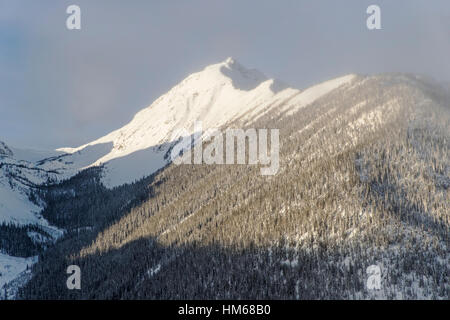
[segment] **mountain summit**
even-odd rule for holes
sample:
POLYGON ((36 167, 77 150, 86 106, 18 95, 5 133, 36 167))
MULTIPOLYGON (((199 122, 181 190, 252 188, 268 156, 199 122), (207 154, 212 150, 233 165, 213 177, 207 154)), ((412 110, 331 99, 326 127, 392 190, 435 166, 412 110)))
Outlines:
POLYGON ((288 115, 294 113, 340 87, 349 85, 358 78, 354 75, 348 75, 327 81, 302 91, 287 86, 280 81, 268 78, 258 70, 246 68, 231 57, 219 63, 207 66, 201 71, 191 74, 147 107, 138 112, 128 124, 96 140, 76 148, 63 148, 49 152, 11 148, 0 141, 0 192, 3 196, 0 200, 0 221, 20 221, 22 225, 29 221, 46 225, 45 221, 35 214, 40 208, 38 204, 29 201, 28 194, 39 185, 51 181, 60 181, 71 177, 87 168, 99 166, 103 168, 102 182, 108 187, 114 187, 140 179, 153 173, 168 164, 167 153, 179 137, 176 133, 183 128, 192 132, 195 121, 201 121, 203 129, 225 127, 231 125, 248 126, 270 112, 275 116, 288 115))
POLYGON ((166 164, 165 153, 177 137, 176 132, 182 128, 192 131, 195 121, 201 121, 204 129, 219 128, 236 121, 248 125, 269 111, 278 109, 281 113, 289 110, 293 111, 312 102, 316 99, 334 89, 351 81, 356 76, 348 75, 302 91, 288 87, 276 80, 267 78, 264 74, 254 69, 248 69, 232 58, 227 58, 225 61, 205 67, 202 71, 190 75, 151 104, 136 114, 130 123, 94 141, 76 148, 62 148, 57 150, 67 153, 70 165, 52 162, 47 164, 47 168, 55 168, 70 175, 83 168, 105 164, 107 168, 104 183, 111 187, 135 180, 153 172, 166 164))

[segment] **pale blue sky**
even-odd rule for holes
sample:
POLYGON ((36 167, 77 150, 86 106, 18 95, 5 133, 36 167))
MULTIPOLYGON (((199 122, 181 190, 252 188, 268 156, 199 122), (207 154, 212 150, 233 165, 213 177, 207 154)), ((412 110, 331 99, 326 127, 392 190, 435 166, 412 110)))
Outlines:
POLYGON ((41 1, 0 0, 0 139, 12 145, 45 148, 79 145, 95 139, 127 123, 137 111, 145 107, 189 74, 231 56, 247 67, 258 69, 270 77, 278 78, 297 88, 302 88, 323 80, 349 73, 375 73, 393 71, 424 73, 442 81, 450 82, 450 0, 403 0, 389 1, 371 0, 324 1, 276 0, 238 0, 216 1, 212 0, 126 1, 100 0, 41 1), (72 4, 80 5, 82 12, 82 31, 68 31, 65 26, 66 7, 72 4), (382 30, 370 31, 366 28, 366 9, 371 3, 381 6, 382 30))

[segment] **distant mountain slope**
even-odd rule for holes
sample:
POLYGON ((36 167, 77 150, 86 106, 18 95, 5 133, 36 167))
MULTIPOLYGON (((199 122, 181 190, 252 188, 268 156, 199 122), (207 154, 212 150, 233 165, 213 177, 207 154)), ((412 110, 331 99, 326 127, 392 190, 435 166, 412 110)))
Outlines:
POLYGON ((21 225, 34 224, 41 224, 46 226, 47 222, 38 214, 42 209, 42 203, 37 199, 31 200, 30 197, 32 191, 48 181, 56 181, 58 177, 57 173, 53 171, 40 168, 34 161, 47 154, 44 152, 18 149, 7 146, 4 142, 0 142, 0 224, 4 222, 10 222, 21 225))

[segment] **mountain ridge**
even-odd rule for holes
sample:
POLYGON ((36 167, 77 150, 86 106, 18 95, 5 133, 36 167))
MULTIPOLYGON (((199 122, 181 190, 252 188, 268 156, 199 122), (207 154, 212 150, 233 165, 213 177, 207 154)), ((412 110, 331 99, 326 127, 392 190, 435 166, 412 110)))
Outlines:
MULTIPOLYGON (((354 79, 356 75, 349 75, 331 80, 304 90, 306 95, 302 96, 303 91, 288 87, 280 81, 268 78, 259 71, 245 68, 231 57, 222 62, 205 67, 202 71, 190 75, 156 100, 149 106, 136 113, 132 120, 124 126, 100 138, 76 148, 60 148, 56 150, 69 154, 68 158, 77 158, 77 153, 83 153, 83 148, 98 149, 96 156, 92 151, 92 156, 97 159, 88 164, 82 161, 84 165, 77 168, 67 168, 71 175, 79 169, 106 164, 106 175, 104 179, 105 184, 112 187, 140 178, 151 173, 167 164, 165 153, 179 137, 175 133, 181 129, 192 131, 195 121, 201 121, 204 129, 213 128, 220 128, 235 121, 239 121, 247 125, 266 112, 291 100, 291 104, 284 107, 298 108, 312 102, 319 97, 354 79), (151 170, 123 173, 123 158, 128 156, 138 163, 149 162, 151 170), (120 178, 115 175, 123 177, 129 175, 128 179, 120 178), (160 145, 166 146, 163 150, 160 145), (114 159, 117 164, 115 168, 114 159)), ((48 168, 55 165, 53 161, 48 168)), ((65 170, 63 165, 59 170, 65 170)), ((76 159, 71 161, 77 163, 76 159)))
POLYGON ((0 163, 3 168, 0 174, 0 185, 3 195, 0 201, 0 216, 3 222, 14 221, 27 225, 27 221, 48 226, 38 213, 44 204, 29 200, 29 195, 41 185, 65 180, 88 168, 98 166, 104 167, 102 181, 107 187, 114 187, 140 179, 151 174, 167 165, 167 153, 178 137, 172 134, 182 128, 192 131, 194 122, 201 120, 204 128, 221 128, 237 121, 242 125, 248 125, 272 109, 282 113, 288 109, 295 110, 308 104, 340 86, 352 81, 356 76, 350 75, 330 80, 303 90, 294 89, 277 80, 270 79, 258 70, 247 68, 231 57, 223 61, 206 67, 188 76, 151 104, 137 112, 128 124, 100 138, 76 148, 60 148, 53 151, 23 149, 10 147, 1 141, 0 148, 0 163), (13 217, 23 217, 18 220, 13 217))
MULTIPOLYGON (((77 244, 70 244, 68 255, 78 257, 80 262, 88 265, 97 258, 96 249, 108 253, 114 248, 126 256, 121 247, 134 246, 137 236, 148 236, 170 251, 181 240, 194 255, 200 253, 191 248, 192 242, 199 241, 208 246, 219 238, 221 248, 238 245, 245 249, 254 241, 264 248, 280 241, 279 221, 288 220, 282 238, 297 244, 328 242, 335 236, 336 243, 367 236, 375 238, 379 236, 365 219, 362 225, 355 224, 355 211, 366 212, 384 226, 393 219, 395 228, 406 237, 422 224, 421 237, 442 243, 442 233, 448 226, 443 199, 450 182, 445 151, 448 134, 448 93, 422 77, 406 74, 386 74, 367 76, 351 74, 329 80, 302 90, 287 87, 257 71, 247 69, 231 58, 191 75, 136 114, 128 124, 98 139, 77 148, 62 148, 50 153, 17 149, 0 143, 0 217, 6 222, 20 223, 24 228, 17 231, 9 226, 0 227, 0 232, 19 232, 39 242, 42 237, 50 244, 67 232, 62 243, 71 243, 73 237, 85 232, 88 240, 80 249, 77 244), (255 168, 234 166, 202 166, 178 167, 170 164, 166 156, 178 137, 171 134, 182 128, 191 130, 194 122, 201 120, 204 128, 280 128, 283 164, 278 175, 267 179, 254 175, 255 168), (411 196, 412 190, 424 192, 421 183, 434 191, 424 200, 411 196), (20 213, 11 215, 12 210, 1 203, 16 198, 20 213), (211 221, 228 228, 229 234, 225 236, 211 225, 211 221), (309 203, 314 203, 314 208, 324 220, 310 216, 309 203), (27 228, 28 223, 42 227, 42 233, 36 237, 36 230, 27 228), (258 232, 250 228, 249 217, 262 227, 258 232), (286 202, 281 204, 272 195, 287 188, 278 196, 286 202), (276 204, 275 209, 267 211, 272 205, 265 202, 266 197, 276 204), (397 226, 396 214, 407 228, 397 226), (253 212, 266 212, 263 221, 253 212), (330 194, 326 205, 319 199, 330 194), (396 170, 405 176, 397 181, 396 170), (347 199, 338 207, 336 199, 347 199), (293 212, 307 217, 301 221, 293 212), (404 168, 415 170, 412 177, 404 168), (108 199, 108 204, 99 205, 102 199, 108 199), (238 208, 246 208, 247 218, 238 208), (389 166, 383 162, 383 158, 390 159, 389 166), (379 216, 379 210, 385 210, 384 217, 379 216), (330 168, 341 175, 338 179, 330 168), (342 217, 331 216, 338 211, 342 217), (266 226, 278 226, 274 231, 266 226), (433 141, 429 146, 423 141, 433 141), (314 186, 311 191, 304 186, 314 186)), ((177 248, 171 257, 162 260, 162 273, 177 259, 177 248)), ((396 243, 396 236, 383 233, 380 241, 396 243)), ((157 260, 152 267, 142 262, 150 271, 158 265, 157 260)))

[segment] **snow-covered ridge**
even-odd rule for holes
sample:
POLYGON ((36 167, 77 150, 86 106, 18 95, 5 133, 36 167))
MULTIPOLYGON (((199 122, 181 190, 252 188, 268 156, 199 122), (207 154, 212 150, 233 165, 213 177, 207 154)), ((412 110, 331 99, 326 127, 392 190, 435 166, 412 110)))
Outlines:
POLYGON ((129 124, 94 141, 76 148, 61 148, 56 151, 68 153, 67 162, 73 165, 62 165, 53 161, 46 164, 46 169, 55 168, 70 176, 83 168, 106 164, 105 176, 103 181, 107 186, 112 187, 141 178, 152 173, 167 163, 164 156, 177 136, 176 132, 183 128, 192 131, 195 121, 201 121, 204 129, 222 127, 235 120, 241 120, 248 124, 267 112, 278 108, 280 112, 292 109, 293 112, 342 85, 351 81, 356 76, 350 75, 333 80, 303 91, 291 88, 276 80, 267 78, 263 73, 253 69, 247 69, 231 57, 222 62, 208 66, 201 71, 190 75, 147 107, 136 114, 129 124))
POLYGON ((284 110, 288 110, 287 115, 293 114, 301 108, 312 103, 319 98, 340 87, 344 85, 349 84, 356 78, 356 74, 350 74, 344 76, 329 80, 319 84, 306 89, 296 98, 293 102, 295 106, 289 105, 284 106, 284 110))
POLYGON ((165 156, 177 137, 176 133, 183 128, 192 131, 195 121, 202 121, 203 129, 222 127, 235 120, 248 125, 269 111, 292 113, 311 103, 335 89, 352 82, 356 75, 349 75, 325 82, 302 91, 287 86, 282 82, 268 78, 262 73, 253 69, 247 69, 231 57, 222 62, 205 67, 202 71, 191 74, 147 107, 138 112, 127 125, 101 138, 76 148, 63 148, 52 151, 27 150, 10 147, 0 141, 0 222, 14 222, 20 224, 35 223, 47 226, 46 222, 37 214, 42 208, 28 200, 29 188, 45 183, 50 179, 56 181, 71 177, 83 169, 99 165, 105 165, 103 180, 106 186, 112 187, 131 182, 151 174, 168 163, 165 156))
POLYGON ((281 82, 267 77, 262 73, 253 69, 247 69, 231 57, 222 62, 205 67, 202 71, 191 74, 147 107, 138 112, 127 125, 101 138, 76 148, 63 148, 51 151, 20 149, 9 146, 0 141, 0 222, 13 222, 17 224, 37 224, 48 227, 47 223, 39 214, 41 206, 29 200, 30 190, 50 180, 55 181, 71 177, 83 169, 99 165, 105 165, 103 181, 106 186, 112 187, 131 182, 151 174, 166 165, 168 161, 166 155, 177 138, 176 132, 183 128, 191 132, 196 121, 202 121, 203 129, 223 127, 235 120, 248 125, 270 111, 293 113, 335 89, 350 83, 355 79, 355 75, 349 75, 324 82, 303 91, 289 87, 281 82))
MULTIPOLYGON (((123 154, 167 142, 174 127, 187 127, 193 124, 192 119, 210 120, 208 116, 216 118, 215 123, 222 123, 225 119, 217 117, 222 108, 228 109, 228 114, 238 112, 236 105, 240 103, 236 99, 242 98, 268 80, 260 71, 246 69, 233 59, 229 58, 223 62, 208 66, 202 71, 190 75, 147 107, 137 113, 129 124, 99 139, 76 148, 62 148, 57 150, 69 153, 73 153, 95 144, 114 142, 113 149, 118 153, 123 154)), ((105 162, 115 157, 114 153, 108 156, 104 156, 101 161, 105 162)), ((263 88, 260 93, 271 90, 263 88)))

